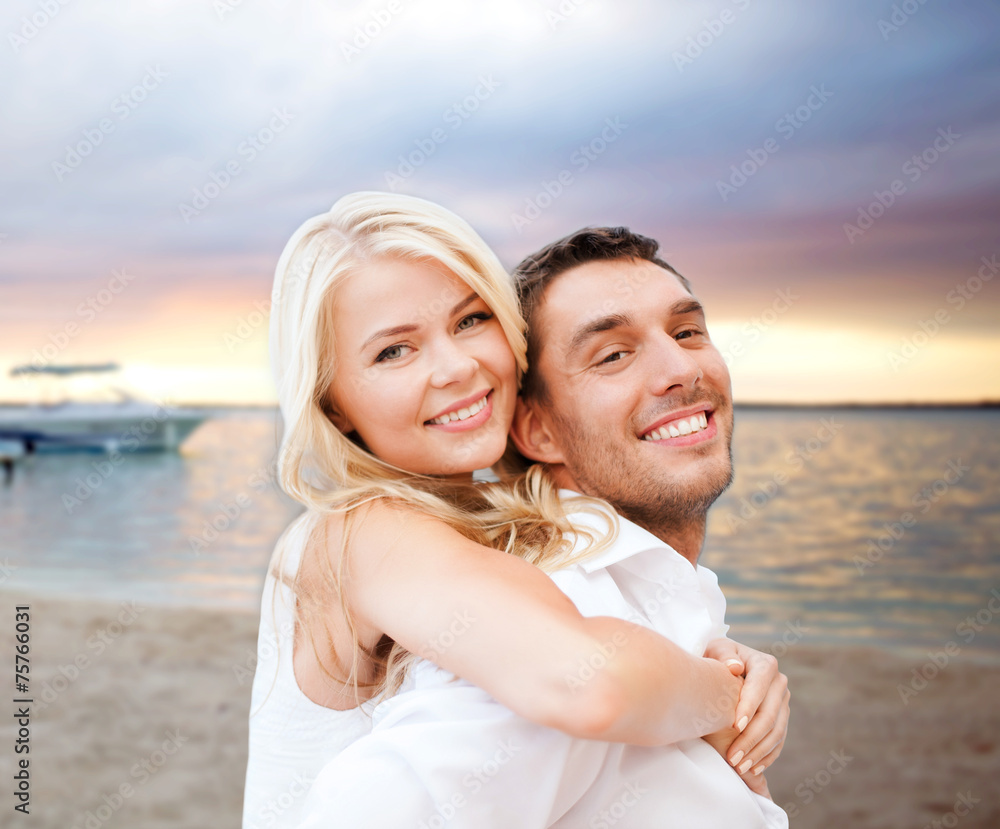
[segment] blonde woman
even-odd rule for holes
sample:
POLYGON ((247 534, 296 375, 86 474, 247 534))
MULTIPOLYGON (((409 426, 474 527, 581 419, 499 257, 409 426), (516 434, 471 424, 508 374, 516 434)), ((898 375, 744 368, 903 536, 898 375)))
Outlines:
POLYGON ((294 825, 303 794, 321 766, 369 729, 372 708, 398 688, 412 659, 420 656, 479 686, 522 717, 583 738, 658 745, 698 736, 747 718, 762 736, 775 724, 752 719, 767 690, 765 680, 741 681, 748 650, 720 649, 728 660, 695 658, 654 632, 611 617, 584 618, 544 573, 569 562, 568 526, 554 490, 537 471, 505 485, 475 485, 472 472, 496 465, 506 447, 526 347, 512 282, 495 256, 467 224, 445 209, 414 197, 359 192, 339 200, 329 212, 307 221, 290 239, 277 265, 271 333, 272 360, 284 422, 279 468, 280 486, 307 509, 278 542, 265 587, 252 707, 244 827, 294 825), (605 668, 577 687, 565 680, 608 641, 623 643, 605 668), (733 721, 718 723, 718 700, 740 697, 733 721))

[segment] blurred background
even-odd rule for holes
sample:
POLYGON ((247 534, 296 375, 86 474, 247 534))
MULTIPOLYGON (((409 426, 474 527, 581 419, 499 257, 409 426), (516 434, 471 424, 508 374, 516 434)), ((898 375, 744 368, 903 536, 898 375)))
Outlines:
POLYGON ((273 485, 279 427, 265 346, 273 269, 284 243, 299 224, 355 189, 406 192, 439 202, 470 221, 509 267, 545 243, 587 224, 623 224, 660 240, 665 259, 693 282, 730 369, 737 403, 736 481, 713 511, 703 563, 716 570, 729 598, 732 636, 775 653, 792 678, 798 719, 770 787, 801 827, 845 818, 860 826, 995 825, 998 719, 991 682, 1000 672, 1000 446, 1000 287, 1000 57, 995 46, 1000 8, 984 2, 617 2, 602 0, 392 0, 338 5, 290 0, 151 0, 138 4, 15 0, 0 11, 0 101, 0 456, 7 481, 0 489, 0 592, 13 629, 13 606, 37 603, 35 695, 51 691, 38 716, 35 825, 202 826, 239 824, 247 698, 261 583, 273 542, 299 509, 273 485), (160 746, 178 726, 201 748, 171 754, 160 746), (132 765, 161 751, 164 770, 142 781, 132 765))

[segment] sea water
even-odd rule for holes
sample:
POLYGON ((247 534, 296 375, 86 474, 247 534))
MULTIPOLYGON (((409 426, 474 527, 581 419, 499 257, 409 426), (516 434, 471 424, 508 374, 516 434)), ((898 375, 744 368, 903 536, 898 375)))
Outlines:
MULTIPOLYGON (((702 563, 717 572, 728 601, 732 637, 778 653, 801 642, 880 646, 900 651, 941 651, 951 642, 967 657, 1000 661, 1000 411, 984 409, 788 409, 738 409, 734 439, 735 481, 712 509, 702 563)), ((104 455, 39 456, 18 465, 11 485, 0 487, 0 589, 9 595, 48 594, 151 603, 256 609, 269 557, 279 534, 301 510, 275 486, 274 471, 280 428, 275 410, 220 410, 190 437, 179 454, 124 453, 115 465, 104 455)))

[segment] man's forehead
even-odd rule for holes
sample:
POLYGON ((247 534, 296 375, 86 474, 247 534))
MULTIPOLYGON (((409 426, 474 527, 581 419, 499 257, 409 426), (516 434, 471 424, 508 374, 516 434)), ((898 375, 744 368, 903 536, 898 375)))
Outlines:
POLYGON ((544 292, 536 313, 543 347, 550 334, 556 334, 554 327, 560 329, 559 334, 568 335, 571 329, 603 314, 612 314, 644 306, 652 297, 661 297, 669 303, 692 296, 675 274, 652 262, 645 260, 622 259, 590 262, 571 268, 553 279, 544 292))

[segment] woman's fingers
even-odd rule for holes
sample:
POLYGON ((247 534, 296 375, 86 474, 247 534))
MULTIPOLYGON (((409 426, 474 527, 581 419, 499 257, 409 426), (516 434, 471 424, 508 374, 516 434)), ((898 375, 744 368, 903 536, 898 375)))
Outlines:
POLYGON ((736 726, 741 732, 755 716, 758 710, 771 691, 772 685, 783 676, 778 669, 777 659, 772 655, 756 651, 739 645, 739 657, 744 659, 746 666, 745 680, 736 710, 736 726))
POLYGON ((743 676, 745 669, 744 660, 739 656, 737 643, 725 638, 721 638, 711 641, 706 648, 704 656, 724 663, 735 676, 743 676))
POLYGON ((727 759, 741 775, 770 766, 777 758, 786 739, 790 712, 790 693, 787 687, 787 678, 779 674, 779 679, 772 684, 771 690, 758 710, 755 716, 741 734, 734 740, 727 753, 727 759))

